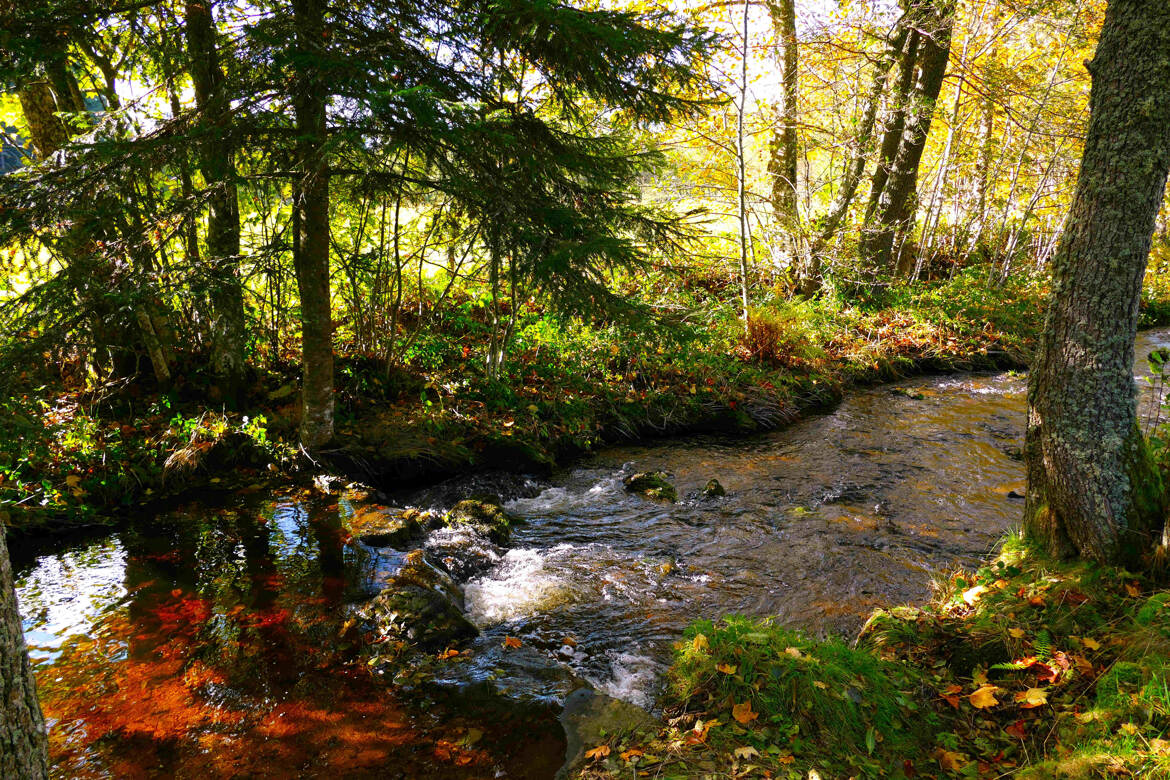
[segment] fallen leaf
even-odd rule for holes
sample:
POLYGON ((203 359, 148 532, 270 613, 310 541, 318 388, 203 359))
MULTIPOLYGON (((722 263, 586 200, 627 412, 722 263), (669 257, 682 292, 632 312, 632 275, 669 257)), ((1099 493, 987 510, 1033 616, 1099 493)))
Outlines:
POLYGON ((606 758, 610 755, 611 751, 609 746, 603 744, 589 750, 585 751, 585 757, 594 761, 606 758))
POLYGON ((1009 628, 1008 631, 1009 634, 1012 638, 1019 639, 1023 638, 1026 634, 1025 630, 1018 628, 1009 628))
POLYGON ((623 761, 629 762, 632 760, 642 757, 645 753, 641 750, 636 748, 631 748, 622 752, 620 755, 623 761))
POLYGON ((964 754, 939 748, 935 751, 934 755, 942 769, 946 771, 957 771, 962 769, 968 762, 967 758, 964 754))
POLYGON ((973 681, 975 685, 980 686, 986 685, 988 681, 987 673, 985 669, 977 668, 973 672, 973 681))
POLYGON ((1132 723, 1125 723, 1119 727, 1121 731, 1130 736, 1134 735, 1139 731, 1136 725, 1132 723))
POLYGON ((1133 584, 1126 584, 1125 589, 1127 593, 1130 597, 1139 597, 1141 592, 1139 588, 1133 584))
POLYGON ((1088 637, 1082 638, 1082 643, 1088 650, 1095 651, 1099 650, 1101 648, 1101 644, 1097 641, 1093 639, 1088 637))
POLYGON ((477 728, 469 728, 467 734, 460 740, 460 744, 465 747, 469 747, 475 744, 483 738, 484 732, 477 728))
POLYGON ((789 646, 785 649, 785 653, 794 658, 802 658, 803 656, 802 652, 798 648, 789 646))
POLYGON ((968 700, 972 706, 978 709, 984 709, 996 706, 1000 702, 995 698, 994 693, 999 689, 995 686, 985 684, 968 696, 968 700))
POLYGON ((726 674, 731 675, 735 674, 737 670, 737 666, 724 663, 720 663, 716 665, 716 669, 720 672, 726 674))
POLYGON ((1038 707, 1047 704, 1047 694, 1046 690, 1042 688, 1032 687, 1025 691, 1015 694, 1015 700, 1020 703, 1021 708, 1028 709, 1038 707))
POLYGON ((819 689, 824 690, 828 689, 828 685, 822 681, 818 680, 813 681, 813 685, 819 689))
POLYGON ((507 636, 503 641, 503 646, 513 649, 517 649, 523 646, 522 640, 515 637, 507 636))
POLYGON ((80 484, 81 478, 76 475, 70 475, 66 477, 65 481, 68 486, 72 488, 76 487, 80 484))
POLYGON ((751 746, 743 746, 735 749, 733 752, 734 756, 739 759, 749 759, 760 755, 757 749, 751 746))
POLYGON ((739 704, 735 704, 732 709, 732 714, 736 721, 743 725, 745 725, 758 718, 758 713, 752 711, 751 700, 739 704))
POLYGON ((778 755, 775 760, 779 763, 785 765, 794 763, 795 759, 792 754, 785 754, 781 755, 778 755))
POLYGON ((1004 729, 1006 733, 1015 738, 1022 740, 1026 738, 1027 734, 1027 728, 1022 720, 1018 720, 1004 729))
POLYGON ((987 590, 986 586, 978 585, 963 592, 962 597, 965 602, 969 605, 974 605, 987 590))
POLYGON ((449 648, 438 654, 438 660, 445 660, 456 657, 460 656, 460 651, 453 649, 449 648))
POLYGON ((692 650, 696 652, 707 652, 710 646, 708 637, 704 634, 698 634, 693 639, 691 644, 692 646, 692 650))

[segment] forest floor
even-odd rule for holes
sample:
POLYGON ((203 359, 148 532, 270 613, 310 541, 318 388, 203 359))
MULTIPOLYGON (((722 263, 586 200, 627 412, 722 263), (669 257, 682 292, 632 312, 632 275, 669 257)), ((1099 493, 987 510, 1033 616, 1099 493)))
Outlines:
MULTIPOLYGON (((141 380, 85 391, 31 369, 20 376, 16 390, 0 402, 0 520, 20 535, 36 536, 111 521, 130 512, 200 490, 230 490, 330 471, 380 487, 423 482, 479 468, 541 471, 607 443, 701 431, 759 431, 787 424, 801 414, 834 404, 849 387, 923 372, 1024 367, 1042 323, 1044 287, 1019 281, 994 290, 964 278, 888 291, 880 303, 859 304, 828 296, 813 302, 776 302, 755 308, 748 333, 731 309, 628 325, 589 326, 560 319, 529 302, 518 313, 510 360, 502 376, 489 377, 481 359, 489 330, 479 301, 468 300, 451 307, 415 340, 402 366, 389 372, 372 356, 343 351, 337 359, 337 440, 311 463, 295 449, 298 402, 294 355, 255 373, 238 411, 229 410, 213 380, 198 372, 177 370, 174 384, 162 391, 141 380)), ((1170 322, 1170 291, 1145 297, 1143 325, 1170 322)))
POLYGON ((1170 776, 1170 687, 1170 592, 1165 591, 1164 568, 1159 579, 1094 564, 1055 562, 1016 537, 1009 537, 996 559, 973 574, 960 573, 938 583, 934 600, 922 608, 902 607, 874 612, 854 646, 835 639, 820 642, 765 622, 736 618, 695 624, 676 648, 662 729, 656 733, 618 734, 588 750, 580 778, 654 777, 767 778, 1073 778, 1170 776))

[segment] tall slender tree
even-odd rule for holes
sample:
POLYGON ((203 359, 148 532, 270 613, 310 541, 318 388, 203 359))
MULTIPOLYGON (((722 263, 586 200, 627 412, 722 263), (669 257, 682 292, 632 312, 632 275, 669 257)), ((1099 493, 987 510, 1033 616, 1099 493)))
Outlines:
POLYGON ((772 207, 786 240, 790 257, 795 260, 797 243, 794 234, 798 228, 797 202, 797 164, 799 155, 797 130, 798 116, 798 44, 796 26, 796 0, 770 0, 767 5, 778 49, 781 86, 779 99, 776 104, 777 126, 773 132, 768 169, 771 178, 772 207))
POLYGON ((1057 554, 1134 564, 1152 547, 1163 524, 1165 503, 1158 473, 1152 465, 1136 418, 1136 392, 1132 364, 1141 290, 1157 213, 1163 200, 1170 161, 1170 4, 1163 0, 1110 0, 1095 55, 1087 66, 1092 79, 1089 124, 1075 197, 1054 259, 1051 302, 1029 385, 1025 454, 1028 478, 1025 529, 1057 554))

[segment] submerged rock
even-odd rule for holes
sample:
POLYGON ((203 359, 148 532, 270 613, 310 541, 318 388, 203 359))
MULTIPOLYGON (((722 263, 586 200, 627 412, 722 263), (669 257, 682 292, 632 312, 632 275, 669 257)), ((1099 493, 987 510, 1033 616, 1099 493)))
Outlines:
POLYGON ((486 537, 493 543, 499 545, 507 544, 510 539, 511 526, 519 521, 503 509, 496 496, 481 496, 460 501, 447 513, 446 525, 451 528, 463 526, 473 528, 486 537))
POLYGON ((673 502, 677 500, 677 489, 668 481, 666 473, 660 471, 653 472, 641 472, 633 474, 624 478, 623 483, 628 492, 639 494, 649 498, 673 502))
POLYGON ((421 535, 422 527, 419 521, 420 513, 416 510, 377 509, 360 511, 347 522, 352 536, 371 547, 393 547, 397 549, 407 549, 410 542, 421 535))
POLYGON ((566 761, 556 776, 558 780, 571 777, 583 759, 585 749, 611 740, 616 735, 657 733, 658 723, 646 710, 624 701, 609 696, 589 688, 580 688, 567 697, 560 719, 566 735, 566 761))
POLYGON ((719 481, 713 478, 708 481, 703 489, 702 494, 705 498, 721 497, 726 496, 726 491, 719 481))

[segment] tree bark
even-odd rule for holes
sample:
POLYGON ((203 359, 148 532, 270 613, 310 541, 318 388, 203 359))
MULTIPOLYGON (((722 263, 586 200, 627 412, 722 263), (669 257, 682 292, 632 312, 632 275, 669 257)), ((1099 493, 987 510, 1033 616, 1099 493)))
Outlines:
POLYGON ((1163 522, 1164 503, 1161 483, 1138 427, 1132 363, 1141 288, 1155 221, 1170 167, 1170 5, 1164 0, 1110 0, 1095 57, 1088 66, 1091 77, 1090 119, 1076 193, 1053 263, 1052 297, 1029 385, 1028 425, 1025 450, 1028 478, 1025 529, 1053 553, 1132 565, 1152 549, 1163 522))
POLYGON ((795 0, 770 0, 767 5, 776 39, 779 45, 779 59, 781 82, 780 98, 776 106, 778 125, 773 135, 768 170, 771 176, 772 204, 775 215, 788 242, 790 255, 794 258, 797 242, 794 235, 797 225, 797 176, 798 144, 796 127, 798 119, 797 107, 798 89, 798 46, 796 34, 795 0))
POLYGON ((896 157, 905 127, 906 114, 917 61, 921 35, 917 29, 910 29, 901 53, 897 77, 892 92, 891 114, 884 120, 882 140, 870 186, 870 192, 863 221, 868 225, 873 216, 883 193, 896 157))
POLYGON ((925 26, 918 52, 918 74, 912 101, 890 170, 888 179, 877 201, 873 224, 868 226, 862 237, 862 254, 868 268, 889 268, 900 276, 906 276, 912 268, 913 257, 895 250, 911 227, 916 209, 916 193, 918 172, 950 54, 951 34, 954 16, 952 4, 947 0, 939 0, 923 8, 925 26))
POLYGON ((35 685, 24 640, 14 587, 14 582, 6 546, 4 528, 0 525, 0 696, 0 765, 3 769, 3 776, 31 780, 48 777, 47 736, 43 716, 37 699, 35 685))
POLYGON ((301 305, 302 333, 302 414, 300 437, 302 445, 309 449, 319 447, 334 437, 333 356, 329 269, 329 183, 325 152, 326 130, 326 95, 320 67, 325 40, 325 21, 326 0, 293 0, 298 58, 294 100, 297 128, 297 179, 294 189, 294 263, 301 305))
POLYGON ((246 319, 238 263, 240 252, 240 224, 234 158, 235 148, 230 134, 231 112, 223 71, 220 65, 212 7, 214 0, 187 0, 185 28, 190 68, 200 120, 198 126, 203 136, 200 141, 200 166, 208 189, 207 260, 209 275, 211 357, 212 369, 224 385, 224 395, 235 403, 238 399, 245 372, 246 319))

